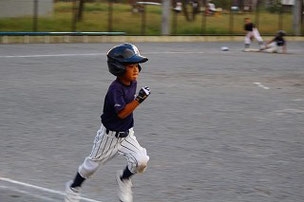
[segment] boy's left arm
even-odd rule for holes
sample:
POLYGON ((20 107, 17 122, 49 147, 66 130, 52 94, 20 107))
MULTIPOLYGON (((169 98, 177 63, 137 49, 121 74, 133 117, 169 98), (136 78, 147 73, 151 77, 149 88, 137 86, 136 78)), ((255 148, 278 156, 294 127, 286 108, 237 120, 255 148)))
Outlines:
POLYGON ((151 92, 149 87, 146 86, 141 88, 137 96, 134 100, 127 104, 126 104, 125 108, 118 112, 118 117, 121 119, 123 119, 130 115, 137 107, 141 103, 149 96, 151 92))
POLYGON ((139 107, 139 103, 135 100, 131 101, 130 103, 126 104, 125 108, 118 112, 117 116, 121 119, 123 119, 130 115, 136 108, 138 105, 139 107))

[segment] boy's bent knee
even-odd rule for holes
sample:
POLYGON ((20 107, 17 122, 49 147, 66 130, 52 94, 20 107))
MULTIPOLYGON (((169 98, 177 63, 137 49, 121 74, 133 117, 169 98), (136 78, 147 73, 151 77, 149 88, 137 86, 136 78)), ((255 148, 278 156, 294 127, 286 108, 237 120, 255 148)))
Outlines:
POLYGON ((140 165, 139 165, 137 169, 138 173, 144 173, 147 167, 147 164, 142 164, 140 165))
POLYGON ((95 172, 98 168, 99 167, 99 163, 89 158, 86 158, 83 163, 83 164, 80 165, 78 171, 81 176, 85 178, 89 178, 92 174, 96 173, 95 172))
POLYGON ((137 160, 138 164, 137 162, 136 170, 138 173, 142 173, 146 170, 149 159, 149 157, 146 153, 145 155, 141 155, 137 160))
POLYGON ((133 154, 129 156, 128 157, 128 166, 129 170, 133 173, 142 173, 146 170, 147 164, 149 160, 149 156, 147 154, 145 149, 143 148, 139 153, 133 154))

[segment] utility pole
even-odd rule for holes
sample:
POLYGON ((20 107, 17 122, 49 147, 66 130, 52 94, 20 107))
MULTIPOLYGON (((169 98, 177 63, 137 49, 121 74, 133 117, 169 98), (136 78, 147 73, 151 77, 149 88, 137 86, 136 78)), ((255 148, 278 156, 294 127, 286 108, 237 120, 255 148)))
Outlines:
POLYGON ((169 35, 170 33, 170 6, 171 8, 170 2, 172 1, 168 0, 162 0, 162 35, 169 35))
POLYGON ((294 34, 298 36, 301 35, 302 18, 302 14, 303 10, 302 11, 303 4, 302 0, 294 0, 293 13, 293 28, 294 34))

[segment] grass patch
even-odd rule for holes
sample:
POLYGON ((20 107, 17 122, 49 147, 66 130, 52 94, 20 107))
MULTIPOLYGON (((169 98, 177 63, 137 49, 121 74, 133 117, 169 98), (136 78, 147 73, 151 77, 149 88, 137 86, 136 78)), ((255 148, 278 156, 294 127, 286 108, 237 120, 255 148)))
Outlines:
MULTIPOLYGON (((220 15, 206 17, 206 23, 204 32, 202 32, 202 16, 198 15, 194 21, 188 22, 182 14, 178 14, 177 19, 177 28, 173 28, 173 22, 171 25, 172 34, 184 35, 211 34, 230 34, 230 14, 224 12, 220 15)), ((140 35, 142 31, 142 13, 132 13, 130 4, 113 3, 113 18, 112 31, 123 31, 130 35, 140 35)), ((73 3, 60 2, 54 4, 54 11, 52 15, 38 18, 38 31, 72 31, 72 15, 73 3)), ((108 18, 108 3, 96 2, 94 3, 86 3, 84 9, 83 20, 77 23, 77 31, 109 31, 108 18)), ((31 16, 23 16, 25 17, 11 18, 0 18, 0 31, 32 31, 33 25, 33 20, 31 16)), ((159 35, 161 32, 161 6, 146 6, 146 20, 145 35, 159 35)), ((279 28, 279 18, 278 14, 265 11, 261 11, 260 15, 258 28, 262 34, 274 34, 279 28)), ((255 14, 233 14, 233 34, 243 34, 243 21, 244 17, 251 17, 255 22, 255 14)), ((286 30, 288 34, 292 34, 292 17, 291 13, 285 13, 283 16, 283 29, 286 30)), ((171 19, 172 23, 174 16, 172 12, 171 19)))

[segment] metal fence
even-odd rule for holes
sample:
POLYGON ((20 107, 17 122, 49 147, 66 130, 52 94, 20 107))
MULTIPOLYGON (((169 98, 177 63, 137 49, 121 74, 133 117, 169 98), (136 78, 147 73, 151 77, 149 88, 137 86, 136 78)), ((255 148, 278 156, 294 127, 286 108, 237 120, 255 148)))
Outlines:
MULTIPOLYGON (((129 35, 161 35, 161 24, 162 8, 160 2, 138 2, 135 0, 43 0, 1 0, 0 5, 0 31, 15 31, 26 32, 30 31, 39 32, 71 32, 81 31, 86 32, 90 31, 101 32, 125 32, 129 35), (23 9, 27 9, 28 13, 21 12, 20 7, 23 3, 23 9), (14 16, 5 16, 3 10, 10 14, 14 13, 14 16)), ((263 35, 272 35, 279 30, 284 30, 290 35, 295 35, 294 18, 293 12, 295 0, 185 0, 172 0, 170 14, 171 18, 170 23, 170 30, 171 35, 236 35, 243 34, 244 18, 250 17, 263 35)), ((301 13, 299 26, 301 35, 304 35, 303 16, 303 1, 301 0, 301 13)))

